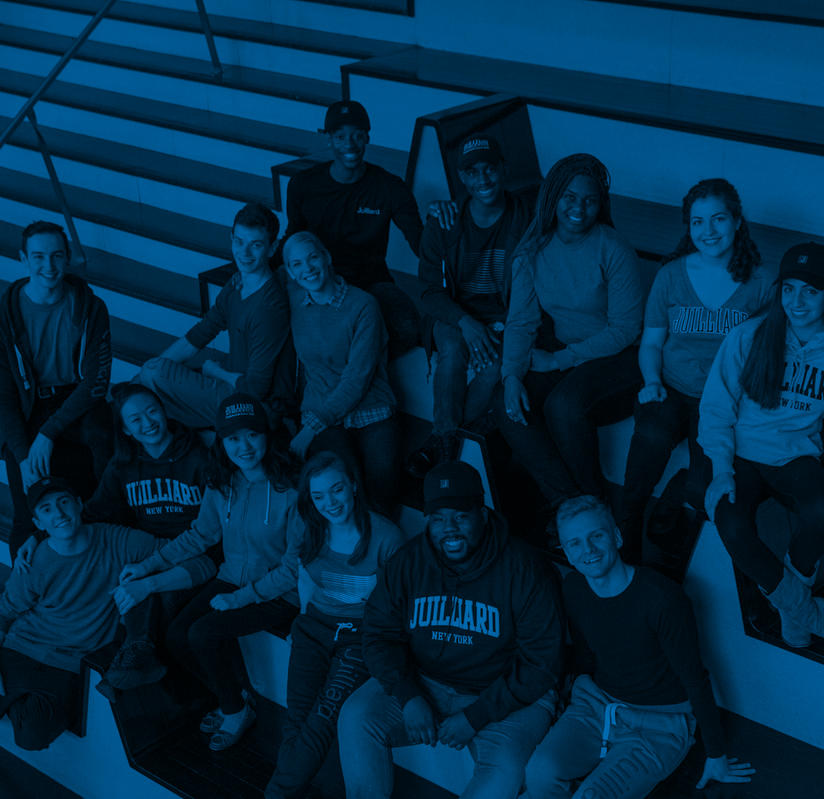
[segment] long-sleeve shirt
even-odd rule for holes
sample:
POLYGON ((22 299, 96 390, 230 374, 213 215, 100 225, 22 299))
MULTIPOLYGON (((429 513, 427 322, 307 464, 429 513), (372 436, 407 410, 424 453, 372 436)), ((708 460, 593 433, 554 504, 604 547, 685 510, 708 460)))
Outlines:
POLYGON ((643 294, 637 257, 633 249, 610 227, 598 224, 580 241, 565 245, 557 235, 534 257, 534 264, 523 257, 517 257, 512 266, 512 286, 503 344, 502 377, 515 376, 521 380, 529 369, 531 352, 541 320, 542 310, 553 319, 555 337, 566 346, 554 354, 560 368, 567 369, 587 361, 616 354, 635 342, 641 330, 643 310, 643 294))
POLYGON ((4 646, 53 667, 79 672, 83 657, 114 639, 120 616, 111 595, 119 580, 119 575, 124 566, 150 556, 161 542, 142 531, 108 524, 88 524, 89 546, 82 552, 72 555, 60 555, 46 541, 37 546, 29 572, 10 574, 0 601, 0 632, 5 633, 4 646))
MULTIPOLYGON (((296 493, 293 488, 278 492, 266 478, 250 483, 241 473, 236 472, 226 496, 214 488, 207 488, 198 517, 188 530, 167 543, 149 558, 146 565, 153 570, 163 570, 203 553, 221 541, 224 559, 218 570, 218 578, 241 588, 259 579, 281 563, 287 548, 290 527, 302 524, 296 508, 296 493)), ((284 598, 297 606, 297 592, 293 583, 292 590, 284 594, 284 598)))
POLYGON ((405 237, 412 251, 417 255, 423 226, 414 196, 402 179, 373 164, 367 163, 363 176, 355 183, 341 183, 333 179, 330 172, 331 162, 324 162, 297 174, 290 180, 287 191, 287 207, 288 225, 284 239, 299 231, 308 230, 316 234, 330 252, 335 270, 354 286, 366 288, 375 283, 392 281, 386 261, 390 224, 393 220, 405 237))
POLYGON ((701 729, 708 756, 717 757, 725 753, 724 737, 708 674, 700 658, 695 618, 689 599, 679 586, 650 569, 638 567, 625 591, 614 597, 599 597, 589 586, 584 576, 576 572, 568 573, 563 584, 564 604, 576 644, 584 650, 582 659, 594 661, 593 680, 599 688, 617 700, 644 706, 681 706, 688 701, 701 729))
POLYGON ((710 370, 699 407, 699 427, 698 442, 712 462, 714 475, 734 472, 733 464, 735 456, 771 466, 781 466, 801 456, 821 457, 823 451, 821 433, 824 410, 824 332, 815 336, 802 346, 789 324, 786 333, 785 367, 778 408, 765 409, 747 395, 741 385, 741 375, 751 347, 754 334, 763 317, 758 317, 747 321, 732 330, 722 344, 710 370))
POLYGON ((229 352, 223 364, 225 371, 242 374, 234 386, 237 391, 249 393, 261 399, 266 399, 272 388, 276 365, 289 336, 289 309, 285 292, 279 280, 274 276, 249 296, 242 297, 240 275, 235 275, 221 290, 205 317, 189 330, 184 337, 195 347, 202 350, 222 331, 227 329, 229 338, 229 352))
POLYGON ((562 651, 561 614, 556 590, 537 554, 528 545, 509 536, 503 518, 492 512, 480 546, 460 572, 439 556, 425 533, 409 541, 389 560, 379 574, 377 584, 366 605, 363 626, 363 655, 370 673, 380 681, 386 693, 397 698, 402 706, 414 697, 424 695, 418 673, 461 691, 478 696, 463 712, 475 731, 533 702, 557 686, 561 671, 562 651))

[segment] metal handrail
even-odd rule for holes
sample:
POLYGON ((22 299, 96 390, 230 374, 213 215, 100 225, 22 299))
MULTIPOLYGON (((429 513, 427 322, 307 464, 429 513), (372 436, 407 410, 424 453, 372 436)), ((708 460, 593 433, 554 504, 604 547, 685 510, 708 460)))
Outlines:
MULTIPOLYGON (((85 254, 77 236, 76 229, 46 143, 37 125, 34 107, 93 32, 97 26, 108 13, 117 0, 106 0, 104 4, 94 15, 66 52, 61 57, 36 90, 28 99, 0 135, 0 149, 6 143, 24 120, 28 118, 35 132, 40 150, 61 208, 61 212, 64 218, 80 261, 85 264, 85 254)), ((207 13, 203 0, 195 0, 198 10, 203 31, 214 69, 214 76, 220 81, 223 76, 223 69, 219 59, 207 13)))

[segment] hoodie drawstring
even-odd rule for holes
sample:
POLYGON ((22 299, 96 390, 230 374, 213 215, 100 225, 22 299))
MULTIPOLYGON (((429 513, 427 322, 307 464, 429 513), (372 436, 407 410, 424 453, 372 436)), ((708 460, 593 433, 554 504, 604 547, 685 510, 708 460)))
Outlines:
POLYGON ((228 523, 230 519, 231 515, 232 505, 233 491, 233 487, 230 482, 229 489, 229 493, 227 503, 226 523, 228 523))
POLYGON ((609 703, 605 706, 604 717, 604 721, 599 759, 603 759, 608 753, 609 736, 611 727, 615 725, 616 721, 616 714, 618 709, 627 705, 613 702, 609 703))
POLYGON ((20 375, 23 382, 24 390, 28 391, 31 387, 29 382, 27 376, 21 352, 15 343, 14 348, 18 364, 20 375))

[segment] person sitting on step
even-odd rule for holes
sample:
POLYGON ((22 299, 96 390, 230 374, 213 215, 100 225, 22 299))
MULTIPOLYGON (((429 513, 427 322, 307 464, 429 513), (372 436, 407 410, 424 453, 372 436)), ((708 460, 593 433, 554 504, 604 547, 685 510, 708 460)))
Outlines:
POLYGON ((525 799, 551 799, 597 797, 616 799, 643 799, 679 765, 694 742, 695 720, 700 726, 707 757, 697 788, 701 789, 711 780, 736 783, 749 782, 754 768, 726 757, 724 735, 709 676, 700 659, 696 624, 689 599, 678 585, 650 569, 628 565, 620 558, 621 536, 608 507, 596 497, 583 495, 563 502, 557 513, 557 528, 563 550, 574 570, 563 581, 563 599, 576 649, 578 667, 569 705, 534 752, 527 765, 525 799))
POLYGON ((9 546, 13 561, 19 548, 35 530, 24 492, 38 479, 51 475, 62 475, 71 481, 85 498, 91 495, 112 453, 110 410, 105 400, 111 372, 111 343, 108 312, 104 303, 94 294, 86 281, 67 272, 71 261, 68 238, 60 225, 37 220, 23 230, 20 258, 29 275, 13 282, 0 299, 0 339, 3 351, 0 355, 0 440, 13 506, 13 517, 9 546), (89 482, 88 469, 78 467, 78 447, 87 452, 93 465, 93 482, 89 482))
POLYGON ((824 550, 824 467, 822 463, 822 419, 824 415, 824 244, 809 242, 789 248, 780 262, 778 290, 763 312, 733 329, 722 344, 710 370, 700 404, 698 440, 712 464, 713 479, 706 492, 705 506, 737 568, 758 585, 781 616, 781 636, 790 647, 808 647, 811 633, 824 637, 824 599, 811 599, 811 591, 824 550), (772 495, 797 514, 798 524, 783 563, 757 534, 756 511, 762 501, 772 495))
MULTIPOLYGON (((120 618, 116 601, 119 573, 127 563, 152 555, 159 541, 145 532, 107 523, 87 524, 81 520, 82 503, 71 483, 60 477, 43 477, 29 488, 27 498, 36 527, 46 534, 46 540, 37 547, 29 570, 11 572, 0 600, 0 715, 8 714, 18 746, 31 750, 43 749, 74 722, 82 689, 80 675, 83 658, 114 640, 120 618)), ((160 576, 157 590, 172 590, 193 585, 198 569, 181 568, 160 576)), ((199 572, 199 580, 209 579, 213 569, 199 572)))
MULTIPOLYGON (((357 474, 334 453, 320 452, 304 465, 298 488, 298 507, 306 529, 301 547, 298 586, 302 614, 292 624, 287 693, 287 718, 282 733, 275 771, 266 788, 265 799, 300 799, 321 766, 335 739, 338 712, 345 701, 369 676, 361 654, 362 618, 366 602, 377 581, 377 572, 404 542, 404 536, 394 524, 369 509, 357 474)), ((254 587, 265 596, 264 578, 254 587)))
POLYGON ((365 160, 371 125, 366 109, 358 102, 346 100, 331 104, 325 114, 324 131, 327 135, 332 158, 294 175, 288 183, 286 205, 288 224, 284 240, 301 231, 312 231, 329 251, 338 274, 350 284, 370 293, 377 300, 389 337, 389 357, 394 358, 415 346, 419 339, 419 315, 412 301, 394 282, 386 260, 391 222, 396 224, 417 257, 423 227, 415 198, 403 179, 365 160))
POLYGON ((627 460, 617 519, 624 543, 622 558, 632 563, 640 561, 644 511, 676 445, 686 436, 689 442, 690 466, 685 493, 667 507, 670 530, 681 503, 688 498, 696 510, 703 508, 703 495, 711 478, 709 462, 697 443, 699 401, 712 361, 728 331, 761 308, 774 290, 774 275, 759 267, 762 258, 751 237, 738 193, 728 181, 719 178, 700 181, 688 191, 682 202, 682 220, 686 229, 681 242, 656 275, 646 305, 644 328, 638 355, 644 385, 635 404, 635 426, 627 460))
POLYGON ((479 473, 466 463, 449 462, 436 466, 424 479, 425 532, 405 544, 385 565, 366 607, 363 625, 363 656, 372 678, 351 695, 342 708, 338 725, 340 757, 348 799, 389 799, 393 789, 392 746, 442 743, 457 750, 467 747, 475 762, 474 774, 461 795, 475 799, 515 799, 522 786, 526 761, 554 718, 561 674, 563 645, 561 611, 552 570, 529 545, 511 535, 504 517, 484 506, 484 492, 479 473))
POLYGON ((438 218, 428 217, 421 241, 419 276, 425 287, 422 292, 422 306, 428 317, 425 341, 431 353, 433 342, 437 355, 432 384, 433 394, 433 433, 422 448, 412 456, 408 465, 410 473, 421 478, 436 464, 456 458, 457 432, 459 426, 477 421, 489 412, 493 393, 500 380, 501 337, 506 316, 511 279, 510 259, 529 222, 532 209, 524 198, 514 196, 504 189, 505 163, 500 145, 493 137, 475 132, 462 141, 458 157, 458 175, 468 194, 449 230, 443 228, 438 218), (471 369, 472 379, 467 388, 467 369, 471 369))
POLYGON ((126 585, 222 544, 223 560, 216 575, 177 615, 168 628, 165 645, 176 661, 198 677, 218 699, 218 708, 205 715, 199 728, 210 735, 209 748, 217 752, 235 744, 256 719, 244 681, 248 684, 237 638, 263 630, 286 631, 297 613, 297 560, 287 555, 302 538, 302 524, 297 512, 296 493, 290 482, 290 463, 277 449, 263 405, 251 395, 239 393, 222 400, 214 423, 218 436, 211 453, 206 492, 197 518, 188 530, 167 543, 148 559, 126 566, 121 577, 126 585), (241 601, 242 596, 254 590, 248 587, 272 570, 278 570, 269 579, 280 587, 270 600, 241 601))
POLYGON ((220 292, 205 317, 158 356, 145 362, 135 380, 153 390, 161 399, 169 416, 192 428, 211 427, 223 399, 236 392, 250 393, 262 401, 285 401, 279 379, 281 369, 289 359, 289 315, 287 298, 281 282, 271 269, 270 262, 276 247, 279 224, 274 214, 264 206, 254 203, 244 206, 235 216, 231 236, 231 247, 236 272, 220 292), (206 359, 198 370, 188 364, 222 331, 228 331, 229 351, 221 363, 206 359))

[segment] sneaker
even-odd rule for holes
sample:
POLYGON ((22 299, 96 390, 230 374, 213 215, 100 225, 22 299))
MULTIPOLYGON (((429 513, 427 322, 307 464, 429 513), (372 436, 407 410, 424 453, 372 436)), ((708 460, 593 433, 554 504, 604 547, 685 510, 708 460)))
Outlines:
POLYGON ((156 683, 165 676, 167 669, 157 658, 155 647, 151 641, 139 640, 124 644, 118 652, 106 673, 105 677, 109 684, 118 690, 127 690, 140 686, 156 683))
POLYGON ((95 686, 96 690, 107 699, 111 703, 116 703, 117 699, 117 693, 115 689, 104 676, 95 686))
POLYGON ((406 465, 407 472, 416 479, 423 479, 428 472, 438 464, 454 459, 458 449, 458 437, 455 433, 439 434, 432 433, 424 443, 422 447, 410 455, 406 465))

